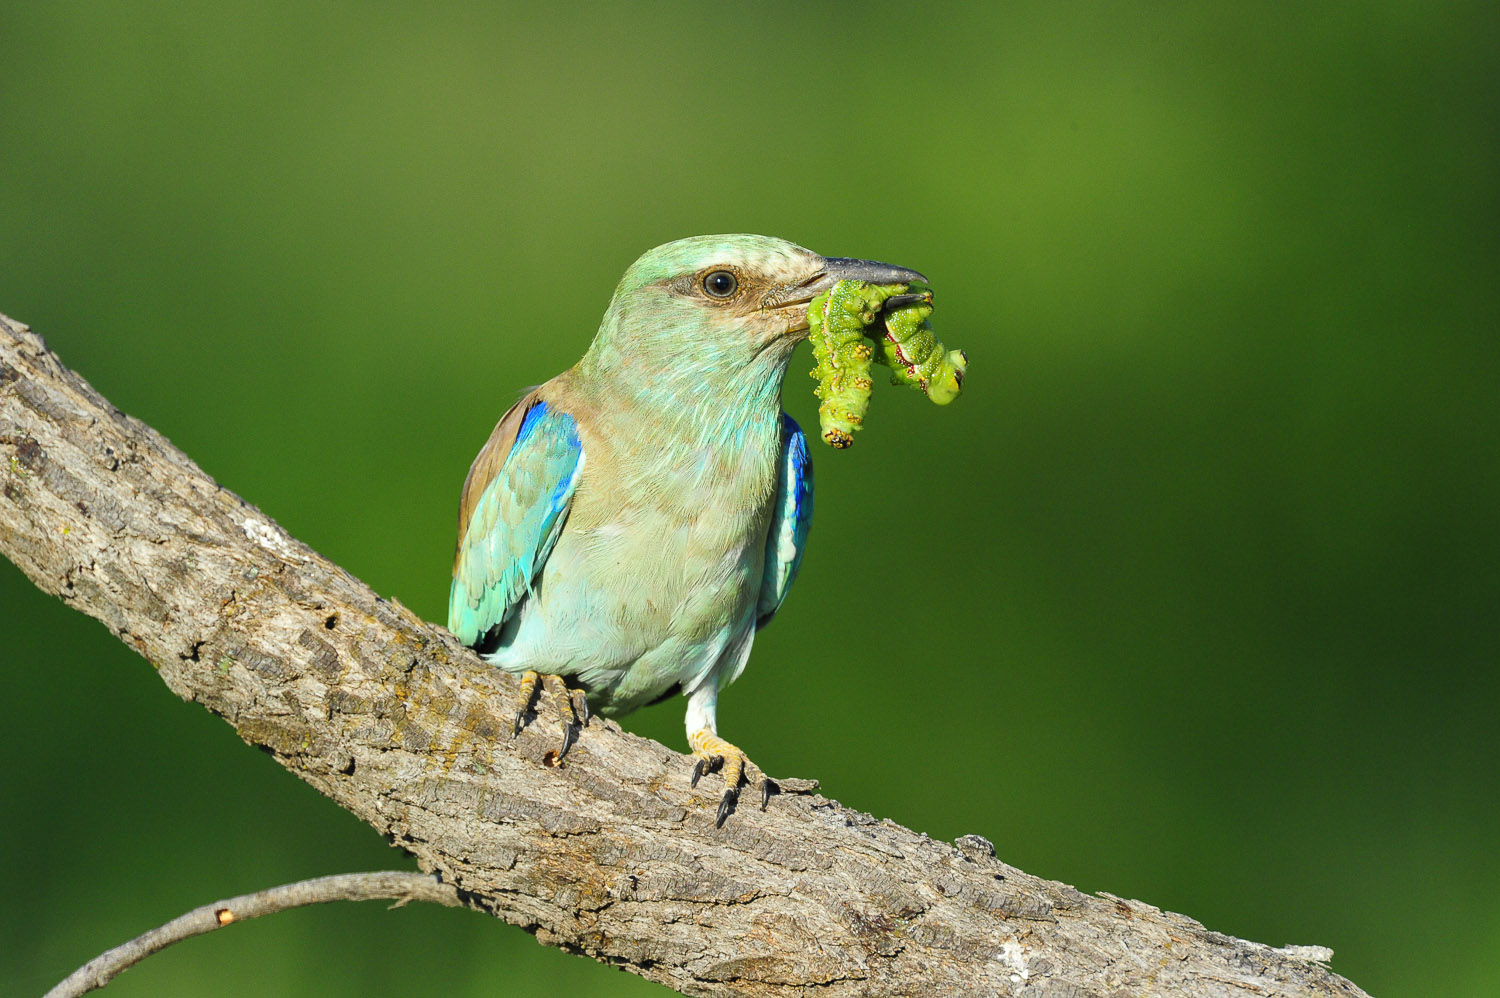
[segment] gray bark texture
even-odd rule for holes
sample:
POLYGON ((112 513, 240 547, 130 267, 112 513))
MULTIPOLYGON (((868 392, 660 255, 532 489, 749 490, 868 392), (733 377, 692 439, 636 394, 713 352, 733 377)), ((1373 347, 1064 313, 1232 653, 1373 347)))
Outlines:
POLYGON ((510 738, 517 683, 396 602, 385 600, 216 483, 153 429, 112 407, 26 328, 0 316, 0 550, 41 588, 100 621, 154 666, 170 690, 223 718, 246 740, 415 857, 421 868, 457 888, 463 903, 525 928, 544 942, 623 968, 691 996, 785 996, 1357 996, 1365 993, 1322 965, 1331 955, 1321 947, 1272 947, 1228 937, 1139 901, 1089 895, 1008 866, 978 835, 942 842, 816 796, 776 796, 763 814, 746 798, 722 828, 715 828, 718 780, 689 788, 690 759, 596 717, 562 764, 556 762, 558 700, 543 692, 537 722, 510 738))

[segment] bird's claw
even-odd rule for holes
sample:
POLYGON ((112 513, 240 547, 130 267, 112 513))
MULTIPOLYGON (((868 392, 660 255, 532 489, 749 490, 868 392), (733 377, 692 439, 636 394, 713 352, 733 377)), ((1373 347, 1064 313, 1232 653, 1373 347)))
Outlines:
POLYGON ((759 787, 761 801, 761 810, 765 809, 776 785, 753 765, 739 748, 719 738, 706 728, 692 734, 689 739, 696 757, 689 785, 695 788, 704 774, 716 768, 721 769, 724 775, 726 788, 716 813, 716 827, 722 827, 728 816, 736 810, 743 782, 759 787))
POLYGON ((581 689, 569 688, 562 676, 541 674, 528 669, 522 676, 518 700, 519 704, 513 724, 513 739, 518 736, 524 726, 525 717, 531 712, 538 695, 538 689, 553 680, 559 689, 555 694, 568 703, 568 711, 563 715, 561 723, 561 745, 554 759, 561 760, 575 743, 580 729, 587 726, 591 716, 585 692, 581 689))
POLYGON ((726 790, 717 810, 715 828, 721 828, 727 818, 735 809, 738 803, 739 791, 738 787, 733 787, 726 790))

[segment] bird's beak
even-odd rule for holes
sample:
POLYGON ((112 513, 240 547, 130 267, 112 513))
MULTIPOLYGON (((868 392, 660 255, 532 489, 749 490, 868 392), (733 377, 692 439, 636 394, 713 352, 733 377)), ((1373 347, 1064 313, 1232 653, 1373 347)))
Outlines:
MULTIPOLYGON (((887 285, 894 284, 927 283, 926 277, 917 271, 881 262, 849 258, 823 258, 821 270, 799 285, 780 288, 767 297, 763 307, 778 309, 806 306, 814 297, 829 290, 840 280, 856 280, 871 284, 887 285)), ((805 320, 792 329, 806 329, 805 320)))
POLYGON ((815 294, 832 287, 838 280, 856 280, 871 284, 886 285, 894 284, 927 283, 925 276, 913 270, 880 262, 848 258, 824 258, 824 273, 818 281, 820 286, 815 294))

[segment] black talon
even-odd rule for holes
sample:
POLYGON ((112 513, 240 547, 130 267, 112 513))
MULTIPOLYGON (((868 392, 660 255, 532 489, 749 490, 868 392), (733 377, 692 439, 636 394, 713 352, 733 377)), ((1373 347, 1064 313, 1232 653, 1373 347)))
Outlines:
POLYGON ((573 723, 565 720, 562 725, 562 744, 557 756, 559 761, 565 756, 575 740, 575 728, 573 723))
POLYGON ((591 713, 586 694, 580 691, 577 699, 574 704, 576 713, 580 715, 578 719, 581 726, 587 727, 591 717, 591 713))
POLYGON ((739 794, 738 787, 727 789, 718 808, 716 820, 716 828, 721 828, 729 815, 735 810, 739 794))
POLYGON ((763 778, 761 785, 761 810, 766 811, 774 784, 771 780, 763 778))
POLYGON ((517 710, 513 726, 513 731, 512 738, 515 739, 519 734, 522 729, 522 721, 527 709, 523 707, 517 710))
POLYGON ((696 760, 691 777, 690 787, 695 787, 706 770, 707 760, 700 758, 696 760))

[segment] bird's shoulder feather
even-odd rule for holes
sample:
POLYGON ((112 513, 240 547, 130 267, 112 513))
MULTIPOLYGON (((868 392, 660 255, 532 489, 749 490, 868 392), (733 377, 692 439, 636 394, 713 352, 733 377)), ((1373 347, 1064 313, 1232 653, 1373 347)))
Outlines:
POLYGON ((540 401, 539 389, 532 388, 504 413, 472 463, 463 486, 460 503, 457 545, 454 562, 458 559, 469 524, 482 495, 501 470, 513 447, 526 414, 540 401))
POLYGON ((461 500, 459 543, 455 558, 449 612, 449 629, 465 643, 475 644, 509 619, 539 574, 565 522, 584 460, 576 421, 570 413, 549 403, 544 391, 532 391, 505 414, 471 468, 461 500))

